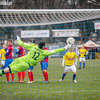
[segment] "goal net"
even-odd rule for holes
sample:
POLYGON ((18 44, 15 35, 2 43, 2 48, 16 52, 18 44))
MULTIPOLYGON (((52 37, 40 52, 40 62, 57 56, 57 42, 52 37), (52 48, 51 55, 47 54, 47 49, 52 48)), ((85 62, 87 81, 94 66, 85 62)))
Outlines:
POLYGON ((56 24, 67 23, 79 21, 81 21, 95 19, 100 18, 100 9, 64 9, 48 10, 44 9, 39 10, 35 9, 37 10, 17 10, 11 9, 13 10, 8 10, 4 9, 6 10, 0 10, 0 27, 16 26, 29 26, 44 25, 56 24))

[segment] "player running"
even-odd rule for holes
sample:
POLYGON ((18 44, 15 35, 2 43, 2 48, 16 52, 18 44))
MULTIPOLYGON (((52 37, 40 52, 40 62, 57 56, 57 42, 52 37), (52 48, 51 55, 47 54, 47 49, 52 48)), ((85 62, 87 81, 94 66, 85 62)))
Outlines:
POLYGON ((8 67, 3 70, 0 70, 0 75, 2 75, 9 72, 11 73, 12 72, 13 73, 21 71, 25 71, 25 70, 29 69, 29 66, 33 66, 37 65, 37 63, 43 60, 46 56, 53 55, 53 54, 65 51, 68 47, 69 46, 71 45, 67 45, 66 47, 53 50, 49 51, 40 49, 39 47, 34 44, 29 44, 25 43, 20 40, 20 37, 17 36, 17 40, 18 44, 28 50, 29 50, 28 54, 22 57, 15 59, 8 67))
POLYGON ((76 70, 77 60, 77 56, 75 52, 74 53, 73 48, 69 48, 67 53, 64 55, 62 63, 62 67, 64 67, 64 73, 62 75, 62 79, 58 80, 61 81, 63 81, 67 73, 71 71, 73 72, 73 82, 76 83, 77 83, 76 78, 76 70))
POLYGON ((88 53, 88 51, 84 48, 84 44, 79 50, 78 54, 79 56, 79 69, 81 69, 81 66, 83 62, 83 68, 85 68, 85 58, 88 53))
MULTIPOLYGON (((21 57, 25 55, 25 49, 21 46, 20 45, 17 49, 16 55, 17 53, 18 57, 21 57)), ((21 73, 22 75, 22 82, 24 83, 25 76, 25 72, 23 70, 22 72, 18 72, 18 79, 20 84, 21 80, 21 73)))

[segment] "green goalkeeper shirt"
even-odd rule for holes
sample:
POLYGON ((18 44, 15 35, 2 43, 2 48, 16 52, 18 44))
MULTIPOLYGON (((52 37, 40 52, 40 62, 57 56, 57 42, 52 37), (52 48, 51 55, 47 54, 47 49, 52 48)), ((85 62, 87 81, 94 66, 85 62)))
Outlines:
POLYGON ((27 50, 29 50, 28 54, 24 56, 23 57, 24 61, 30 65, 30 66, 34 66, 35 65, 39 62, 41 61, 47 56, 57 53, 65 51, 65 48, 62 48, 49 51, 50 50, 43 50, 39 48, 36 44, 31 44, 25 43, 20 40, 18 40, 18 44, 23 47, 27 50))

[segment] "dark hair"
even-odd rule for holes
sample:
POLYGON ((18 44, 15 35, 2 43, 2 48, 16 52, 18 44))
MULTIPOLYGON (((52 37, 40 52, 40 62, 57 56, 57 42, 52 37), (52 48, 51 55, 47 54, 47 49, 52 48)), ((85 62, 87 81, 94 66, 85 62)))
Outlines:
POLYGON ((36 41, 34 40, 32 40, 32 43, 36 43, 36 41))
POLYGON ((1 45, 2 47, 4 43, 1 43, 1 45))
POLYGON ((43 49, 43 46, 45 46, 45 42, 40 42, 38 46, 40 49, 43 49))
POLYGON ((7 40, 12 43, 12 40, 11 39, 7 40))

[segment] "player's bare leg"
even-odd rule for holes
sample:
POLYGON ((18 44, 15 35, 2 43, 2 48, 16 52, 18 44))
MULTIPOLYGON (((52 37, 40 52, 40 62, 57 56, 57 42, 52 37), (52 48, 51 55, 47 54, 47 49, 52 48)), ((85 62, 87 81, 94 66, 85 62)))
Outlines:
POLYGON ((6 73, 9 73, 9 68, 8 67, 4 69, 5 74, 6 73))
POLYGON ((10 72, 10 68, 8 67, 2 70, 0 70, 0 76, 2 76, 2 75, 10 72))

